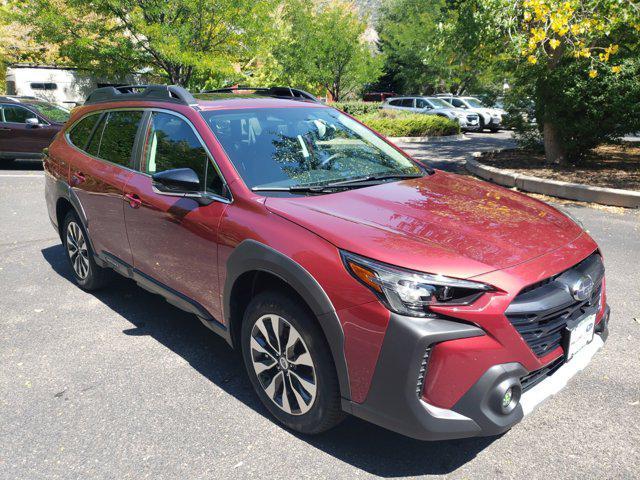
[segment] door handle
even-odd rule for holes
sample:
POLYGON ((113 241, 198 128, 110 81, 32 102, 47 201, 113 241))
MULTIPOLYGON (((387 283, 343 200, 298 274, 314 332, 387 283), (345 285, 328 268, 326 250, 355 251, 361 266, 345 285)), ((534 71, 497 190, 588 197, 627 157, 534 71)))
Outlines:
POLYGON ((124 195, 124 196, 130 207, 136 209, 140 207, 142 203, 142 201, 138 195, 130 193, 128 193, 124 195))
POLYGON ((86 178, 84 174, 81 172, 74 172, 72 175, 72 184, 74 185, 78 185, 84 182, 85 182, 86 178))

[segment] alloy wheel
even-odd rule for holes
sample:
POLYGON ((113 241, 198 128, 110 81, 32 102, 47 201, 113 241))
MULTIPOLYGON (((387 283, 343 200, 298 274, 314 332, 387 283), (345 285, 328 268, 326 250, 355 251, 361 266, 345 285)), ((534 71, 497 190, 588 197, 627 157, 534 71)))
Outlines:
POLYGON ((313 405, 317 395, 317 378, 314 364, 307 346, 299 332, 286 319, 274 314, 260 316, 252 328, 250 343, 252 365, 262 388, 271 401, 286 413, 293 415, 301 415, 307 412, 313 405))
POLYGON ((77 276, 82 279, 86 278, 89 272, 89 261, 87 245, 85 238, 79 225, 76 222, 70 221, 67 227, 66 244, 69 257, 73 268, 77 276))

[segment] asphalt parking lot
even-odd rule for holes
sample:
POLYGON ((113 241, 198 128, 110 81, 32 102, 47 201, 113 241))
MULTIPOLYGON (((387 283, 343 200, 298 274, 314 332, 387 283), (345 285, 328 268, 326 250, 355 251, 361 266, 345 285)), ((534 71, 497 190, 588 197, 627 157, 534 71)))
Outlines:
MULTIPOLYGON (((567 387, 506 434, 496 437, 434 443, 416 442, 351 417, 334 430, 317 437, 296 436, 273 423, 253 393, 238 356, 194 317, 177 309, 128 280, 118 279, 109 288, 93 294, 85 293, 73 284, 60 242, 47 217, 43 195, 43 176, 39 162, 21 162, 0 166, 0 479, 118 479, 163 478, 192 479, 265 477, 278 478, 343 478, 448 476, 452 478, 640 478, 640 213, 575 205, 562 206, 580 219, 601 246, 605 257, 609 302, 612 309, 611 334, 605 347, 567 387)), ((449 161, 455 169, 460 155, 503 137, 475 134, 471 140, 452 146, 434 145, 433 153, 449 147, 453 153, 432 154, 437 167, 449 161)), ((416 153, 429 160, 429 146, 416 153)))

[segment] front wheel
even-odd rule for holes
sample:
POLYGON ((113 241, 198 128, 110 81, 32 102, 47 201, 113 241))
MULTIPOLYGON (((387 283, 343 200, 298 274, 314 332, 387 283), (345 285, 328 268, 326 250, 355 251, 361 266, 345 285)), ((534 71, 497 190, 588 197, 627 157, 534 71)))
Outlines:
POLYGON ((344 415, 341 409, 338 381, 331 355, 322 332, 312 314, 300 303, 278 292, 266 292, 254 298, 247 308, 242 326, 241 337, 243 359, 252 384, 263 404, 279 422, 296 431, 307 434, 321 433, 337 425, 344 415))

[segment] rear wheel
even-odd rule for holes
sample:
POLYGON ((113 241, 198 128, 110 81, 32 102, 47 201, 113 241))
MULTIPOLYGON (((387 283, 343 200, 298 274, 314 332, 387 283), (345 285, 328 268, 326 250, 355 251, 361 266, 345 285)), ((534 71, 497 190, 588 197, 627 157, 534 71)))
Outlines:
POLYGON ((100 267, 95 263, 89 242, 87 234, 75 211, 69 211, 65 217, 63 224, 63 243, 68 261, 73 273, 76 283, 85 290, 94 290, 100 288, 106 284, 110 277, 110 272, 105 269, 100 267))
POLYGON ((323 335, 315 319, 305 306, 278 292, 265 292, 254 298, 247 308, 242 326, 241 337, 243 359, 252 384, 263 404, 279 422, 300 433, 313 434, 323 432, 338 424, 344 415, 341 409, 338 381, 330 352, 323 335))

